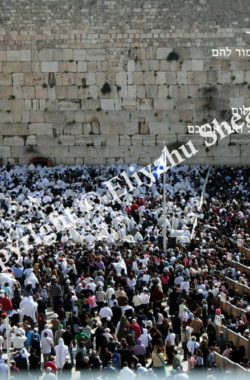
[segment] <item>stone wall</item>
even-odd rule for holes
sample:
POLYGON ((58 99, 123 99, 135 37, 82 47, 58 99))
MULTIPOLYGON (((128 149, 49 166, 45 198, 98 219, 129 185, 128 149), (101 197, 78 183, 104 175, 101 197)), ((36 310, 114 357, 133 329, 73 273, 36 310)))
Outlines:
POLYGON ((132 0, 2 0, 0 8, 0 153, 3 163, 9 161, 19 164, 27 163, 32 157, 41 156, 50 158, 56 164, 106 164, 135 162, 141 164, 149 163, 158 156, 164 141, 171 151, 191 139, 199 153, 186 163, 246 164, 250 162, 248 151, 248 134, 235 134, 220 141, 216 146, 207 149, 201 136, 188 134, 187 125, 200 125, 211 121, 216 117, 218 121, 230 120, 230 107, 249 106, 250 86, 250 58, 237 55, 235 49, 249 48, 250 34, 246 34, 249 24, 249 0, 154 0, 150 1, 132 0), (222 48, 227 46, 233 51, 230 57, 213 57, 211 49, 222 48))

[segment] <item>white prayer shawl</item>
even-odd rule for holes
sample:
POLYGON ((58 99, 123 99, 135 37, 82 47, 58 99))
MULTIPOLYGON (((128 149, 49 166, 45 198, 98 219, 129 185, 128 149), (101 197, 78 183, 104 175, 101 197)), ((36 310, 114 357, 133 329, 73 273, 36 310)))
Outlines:
POLYGON ((138 230, 134 236, 135 241, 143 241, 143 238, 139 231, 138 230))
POLYGON ((124 269, 126 276, 127 274, 127 269, 124 259, 121 257, 120 257, 118 262, 117 263, 113 263, 114 268, 115 267, 117 274, 117 275, 121 275, 122 268, 123 269, 124 269))
POLYGON ((50 222, 53 224, 56 229, 57 232, 59 232, 63 230, 63 226, 60 223, 58 219, 58 216, 52 215, 50 215, 49 218, 50 222))
POLYGON ((20 243, 21 241, 23 248, 24 246, 25 251, 28 251, 31 247, 31 246, 28 241, 29 239, 29 235, 26 235, 20 239, 20 243))
POLYGON ((35 289, 37 283, 38 284, 39 282, 37 278, 33 272, 26 278, 25 279, 24 284, 26 287, 29 282, 30 282, 32 286, 33 289, 35 289))
POLYGON ((63 339, 61 338, 59 338, 59 342, 58 345, 55 346, 56 358, 56 366, 60 369, 62 369, 64 366, 66 359, 67 354, 68 356, 68 348, 64 343, 63 339))
POLYGON ((64 220, 69 223, 72 223, 70 224, 75 225, 76 223, 75 216, 71 215, 73 214, 71 213, 69 208, 67 208, 64 212, 64 220))
POLYGON ((57 237, 55 233, 51 233, 51 234, 44 236, 44 243, 45 245, 49 245, 53 244, 56 240, 57 237))
POLYGON ((32 296, 29 296, 23 304, 21 301, 20 306, 22 318, 24 316, 29 316, 35 323, 36 321, 36 312, 38 305, 35 301, 34 301, 32 296))
POLYGON ((79 233, 73 228, 70 228, 69 230, 70 238, 76 243, 84 244, 83 243, 83 239, 79 233))
POLYGON ((116 241, 117 241, 119 237, 117 232, 112 228, 111 229, 111 238, 112 238, 116 241))

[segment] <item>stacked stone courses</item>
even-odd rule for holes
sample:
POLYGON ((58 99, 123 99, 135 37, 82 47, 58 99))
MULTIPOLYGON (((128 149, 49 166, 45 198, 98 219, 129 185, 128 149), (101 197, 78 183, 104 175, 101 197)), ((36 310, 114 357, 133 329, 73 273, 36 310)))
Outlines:
POLYGON ((239 57, 234 49, 250 48, 249 6, 249 0, 234 1, 212 0, 155 0, 148 1, 126 0, 107 1, 103 0, 2 0, 0 7, 0 156, 3 164, 8 161, 18 164, 26 164, 36 156, 50 158, 54 164, 105 164, 136 163, 144 165, 154 160, 160 153, 164 141, 172 151, 191 139, 199 152, 186 163, 243 165, 250 162, 248 149, 249 137, 248 130, 244 129, 243 134, 234 134, 219 141, 217 145, 207 149, 201 136, 188 134, 188 125, 200 125, 211 122, 215 117, 218 121, 230 120, 230 108, 235 107, 250 107, 250 57, 239 57), (212 49, 227 47, 233 51, 230 57, 212 57, 212 49), (168 59, 171 52, 175 53, 174 59, 168 59))

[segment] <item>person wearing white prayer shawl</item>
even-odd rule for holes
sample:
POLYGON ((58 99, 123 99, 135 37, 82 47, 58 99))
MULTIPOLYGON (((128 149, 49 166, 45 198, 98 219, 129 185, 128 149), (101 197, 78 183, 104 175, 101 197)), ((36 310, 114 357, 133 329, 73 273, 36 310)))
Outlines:
MULTIPOLYGON (((170 219, 169 221, 169 217, 167 214, 166 219, 166 226, 167 230, 171 230, 172 227, 171 226, 170 219)), ((159 226, 163 226, 164 220, 164 215, 162 214, 160 218, 158 220, 158 224, 159 226)))
POLYGON ((66 359, 69 353, 68 348, 69 347, 64 344, 64 340, 61 338, 59 338, 59 342, 58 345, 55 346, 56 359, 55 361, 56 365, 60 371, 61 368, 62 369, 63 369, 66 359))
POLYGON ((51 244, 55 243, 57 237, 55 233, 51 233, 51 234, 44 236, 44 244, 47 245, 53 245, 51 244))
POLYGON ((126 276, 127 274, 127 267, 124 260, 120 255, 118 261, 119 262, 113 263, 113 267, 114 266, 118 276, 121 276, 121 273, 123 269, 126 276))
POLYGON ((32 296, 29 296, 23 304, 21 302, 20 304, 21 314, 23 317, 23 319, 26 315, 26 317, 30 317, 33 321, 35 324, 36 320, 36 317, 38 304, 34 301, 32 296))
POLYGON ((116 229, 111 228, 110 231, 111 238, 115 241, 117 241, 119 238, 118 233, 114 230, 116 229))
POLYGON ((37 278, 33 272, 27 277, 26 277, 24 282, 25 288, 28 284, 32 285, 32 289, 35 289, 36 288, 36 284, 39 284, 39 282, 37 278))
POLYGON ((134 240, 140 242, 144 241, 143 240, 143 237, 139 231, 138 230, 134 236, 134 240))
POLYGON ((83 243, 83 239, 79 233, 73 228, 70 228, 69 230, 70 238, 76 243, 84 244, 83 243))
POLYGON ((120 225, 119 227, 118 234, 120 240, 124 240, 126 236, 126 229, 124 225, 120 225))

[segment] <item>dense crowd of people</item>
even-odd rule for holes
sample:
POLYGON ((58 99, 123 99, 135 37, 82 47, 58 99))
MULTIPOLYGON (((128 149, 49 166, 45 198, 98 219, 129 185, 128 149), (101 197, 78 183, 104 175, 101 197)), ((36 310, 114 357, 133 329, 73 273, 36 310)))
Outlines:
POLYGON ((101 202, 106 190, 104 182, 130 168, 125 166, 97 167, 17 167, 8 165, 0 170, 0 256, 1 260, 0 289, 0 377, 6 376, 8 371, 6 353, 8 342, 11 348, 11 374, 19 376, 29 374, 50 379, 62 376, 69 376, 109 379, 113 377, 120 379, 148 377, 161 378, 168 376, 187 379, 201 372, 211 380, 217 378, 216 352, 248 369, 250 365, 248 354, 243 346, 237 347, 219 329, 217 316, 223 325, 249 339, 250 317, 250 294, 239 295, 228 287, 225 277, 231 278, 249 286, 249 276, 236 270, 228 257, 229 253, 233 260, 240 262, 243 258, 238 245, 249 241, 250 214, 249 187, 250 170, 246 168, 212 168, 207 182, 202 209, 198 207, 208 167, 177 167, 168 172, 166 183, 167 205, 164 213, 162 201, 163 186, 161 177, 155 176, 155 183, 150 188, 145 177, 143 186, 127 195, 122 201, 101 202), (221 298, 245 310, 244 317, 235 319, 221 312, 221 298), (167 250, 163 253, 163 237, 165 223, 167 236, 167 250))

